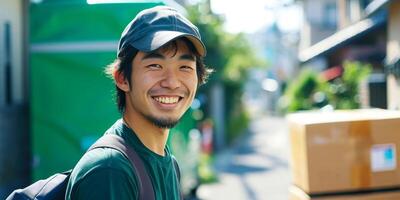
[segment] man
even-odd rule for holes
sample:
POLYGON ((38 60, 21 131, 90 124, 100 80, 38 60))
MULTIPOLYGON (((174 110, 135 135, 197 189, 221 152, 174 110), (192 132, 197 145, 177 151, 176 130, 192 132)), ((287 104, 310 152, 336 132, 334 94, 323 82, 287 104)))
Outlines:
MULTIPOLYGON (((207 75, 211 72, 202 64, 202 59, 205 55, 206 51, 197 28, 174 9, 163 6, 158 6, 141 12, 130 22, 123 32, 119 44, 117 60, 108 66, 107 71, 113 78, 116 84, 118 108, 123 117, 114 124, 105 134, 118 134, 138 153, 143 162, 152 182, 156 199, 180 199, 180 186, 169 149, 166 146, 169 131, 179 120, 191 104, 198 86, 205 82, 207 75)), ((139 181, 128 159, 119 151, 109 148, 99 148, 87 152, 76 165, 71 175, 67 188, 66 199, 114 199, 118 200, 131 199, 138 199, 139 181)))

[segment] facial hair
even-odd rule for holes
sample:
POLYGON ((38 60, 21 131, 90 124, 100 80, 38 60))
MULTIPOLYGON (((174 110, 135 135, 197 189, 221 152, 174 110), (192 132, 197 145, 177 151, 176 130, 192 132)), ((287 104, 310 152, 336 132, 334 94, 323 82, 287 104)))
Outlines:
MULTIPOLYGON (((151 122, 156 126, 160 128, 166 129, 170 129, 177 125, 181 117, 180 117, 176 119, 172 119, 158 118, 154 116, 148 115, 144 113, 141 114, 145 117, 145 118, 151 122)), ((189 92, 186 90, 178 90, 180 91, 175 91, 175 93, 179 93, 182 96, 189 96, 189 92)), ((150 91, 149 90, 150 96, 160 93, 158 89, 154 89, 150 91)))
POLYGON ((175 120, 171 119, 165 119, 157 118, 152 116, 146 115, 143 116, 156 126, 163 129, 170 129, 174 127, 179 121, 179 119, 175 120))

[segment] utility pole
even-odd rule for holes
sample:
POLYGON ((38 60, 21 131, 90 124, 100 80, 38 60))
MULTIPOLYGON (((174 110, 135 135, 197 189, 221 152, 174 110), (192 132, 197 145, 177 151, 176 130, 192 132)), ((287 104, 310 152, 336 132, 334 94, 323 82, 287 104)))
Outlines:
POLYGON ((5 26, 5 70, 5 106, 8 106, 12 104, 12 83, 11 61, 11 32, 10 23, 6 21, 5 26))

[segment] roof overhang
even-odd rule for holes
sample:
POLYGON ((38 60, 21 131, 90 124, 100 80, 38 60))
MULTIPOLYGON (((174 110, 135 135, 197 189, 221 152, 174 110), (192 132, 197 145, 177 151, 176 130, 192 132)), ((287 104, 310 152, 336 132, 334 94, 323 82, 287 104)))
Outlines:
POLYGON ((365 9, 366 15, 369 16, 373 14, 379 10, 387 5, 388 5, 388 3, 392 0, 373 0, 372 2, 368 4, 368 5, 365 9))
POLYGON ((299 52, 298 57, 301 63, 307 62, 316 57, 321 56, 332 51, 333 50, 354 40, 374 30, 378 27, 386 22, 387 18, 385 12, 381 12, 377 14, 365 19, 360 21, 341 30, 321 41, 299 52))

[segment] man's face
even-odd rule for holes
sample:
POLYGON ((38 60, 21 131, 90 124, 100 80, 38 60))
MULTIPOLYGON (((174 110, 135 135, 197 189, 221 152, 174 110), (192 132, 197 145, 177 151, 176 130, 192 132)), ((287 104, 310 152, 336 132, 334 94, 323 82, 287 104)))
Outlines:
POLYGON ((190 51, 185 43, 180 40, 176 40, 176 49, 170 46, 161 49, 153 53, 146 53, 139 51, 133 60, 132 66, 131 83, 131 90, 126 94, 128 104, 133 108, 132 111, 150 121, 154 124, 161 128, 172 128, 178 121, 191 104, 196 92, 198 81, 196 70, 196 58, 190 51))

